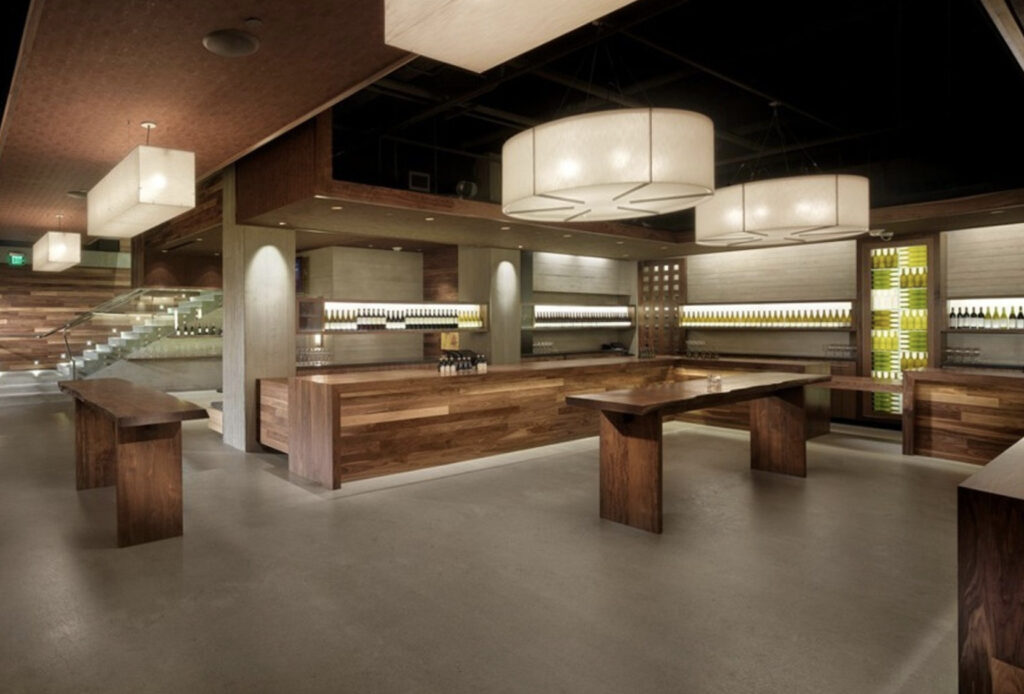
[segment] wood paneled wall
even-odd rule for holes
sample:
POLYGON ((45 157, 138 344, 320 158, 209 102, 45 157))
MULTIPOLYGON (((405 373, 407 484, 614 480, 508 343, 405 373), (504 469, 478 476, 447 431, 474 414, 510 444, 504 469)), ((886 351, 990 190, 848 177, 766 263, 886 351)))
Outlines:
POLYGON ((142 276, 141 287, 182 287, 221 288, 223 284, 222 263, 219 256, 160 254, 147 255, 142 276))
POLYGON ((735 251, 689 256, 686 262, 686 300, 688 304, 745 302, 855 300, 856 296, 856 241, 848 241, 735 251))
MULTIPOLYGON (((422 269, 423 275, 423 301, 453 302, 458 301, 458 246, 446 246, 424 252, 422 269)), ((423 359, 437 359, 441 354, 439 333, 428 333, 424 335, 423 359)))
MULTIPOLYGON (((54 368, 66 348, 59 332, 44 341, 30 336, 41 334, 70 320, 78 314, 129 290, 131 272, 126 269, 75 267, 59 273, 46 273, 0 265, 0 371, 39 368, 54 368)), ((89 341, 100 342, 109 337, 112 329, 127 328, 130 324, 125 321, 93 321, 76 328, 70 333, 69 340, 73 355, 79 355, 89 341)))
POLYGON ((1004 226, 952 231, 943 233, 946 283, 946 296, 953 298, 1015 296, 1024 295, 1024 223, 1004 226))

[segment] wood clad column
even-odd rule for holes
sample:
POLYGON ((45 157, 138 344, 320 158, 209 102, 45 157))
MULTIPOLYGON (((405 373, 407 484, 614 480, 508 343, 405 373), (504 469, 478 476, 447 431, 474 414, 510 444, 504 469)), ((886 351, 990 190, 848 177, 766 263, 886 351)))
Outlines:
POLYGON ((771 396, 751 401, 750 418, 751 469, 806 477, 806 424, 807 416, 804 404, 804 387, 782 390, 771 396))
POLYGON ((662 428, 660 411, 642 416, 600 411, 600 517, 654 533, 662 533, 662 428))
POLYGON ((110 416, 83 401, 75 398, 76 430, 76 489, 81 490, 114 485, 117 480, 117 453, 116 424, 110 416))
POLYGON ((235 222, 236 212, 235 174, 232 168, 225 172, 224 193, 223 256, 224 297, 223 378, 224 401, 223 426, 225 443, 241 450, 258 451, 258 418, 259 404, 256 389, 256 379, 293 376, 295 368, 296 331, 295 304, 295 235, 292 229, 272 229, 239 225, 235 222))
POLYGON ((118 431, 117 448, 117 511, 118 545, 121 547, 183 535, 181 432, 180 422, 162 424, 122 428, 118 431))

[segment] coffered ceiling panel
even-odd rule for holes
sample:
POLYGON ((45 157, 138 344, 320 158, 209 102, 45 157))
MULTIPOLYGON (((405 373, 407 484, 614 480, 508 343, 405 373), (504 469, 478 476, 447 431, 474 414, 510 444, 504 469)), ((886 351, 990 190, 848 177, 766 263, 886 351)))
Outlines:
POLYGON ((405 63, 411 56, 383 44, 383 3, 363 0, 251 0, 174 0, 34 0, 29 10, 24 38, 0 134, 0 239, 31 240, 55 224, 55 214, 62 213, 65 230, 85 231, 85 201, 68 196, 69 191, 86 191, 134 147, 146 141, 141 121, 156 121, 151 144, 195 151, 199 178, 213 172, 369 82, 405 63), (218 57, 204 49, 202 39, 209 31, 240 28, 258 36, 261 46, 255 54, 239 58, 218 57))

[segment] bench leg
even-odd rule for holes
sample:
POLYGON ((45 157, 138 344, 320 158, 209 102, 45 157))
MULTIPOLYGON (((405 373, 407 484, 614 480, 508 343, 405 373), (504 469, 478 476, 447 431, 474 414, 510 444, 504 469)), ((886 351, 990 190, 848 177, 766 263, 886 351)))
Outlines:
POLYGON ((117 519, 118 545, 122 547, 182 535, 183 530, 182 493, 181 422, 122 428, 118 430, 117 451, 117 519))
POLYGON ((773 395, 751 401, 750 416, 751 469, 806 477, 806 413, 804 405, 804 389, 800 387, 779 391, 773 395))
POLYGON ((654 533, 662 533, 662 426, 660 413, 637 416, 601 411, 600 418, 600 517, 654 533))
POLYGON ((81 490, 115 485, 117 478, 116 458, 117 454, 116 425, 113 419, 101 411, 80 400, 75 399, 76 473, 76 489, 81 490))

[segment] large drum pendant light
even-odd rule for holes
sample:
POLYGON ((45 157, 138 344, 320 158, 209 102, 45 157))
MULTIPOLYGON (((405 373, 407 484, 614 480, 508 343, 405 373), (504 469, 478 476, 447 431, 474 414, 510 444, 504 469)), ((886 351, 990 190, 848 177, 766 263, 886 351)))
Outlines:
POLYGON ((552 121, 515 135, 504 144, 502 155, 502 209, 506 215, 527 220, 557 222, 614 220, 658 215, 694 207, 714 193, 714 137, 712 120, 701 114, 681 109, 641 108, 598 112, 552 121))
POLYGON ((842 239, 866 233, 869 229, 870 203, 868 179, 862 176, 822 174, 755 181, 718 189, 713 199, 697 208, 695 241, 701 245, 749 247, 781 245, 842 239))

